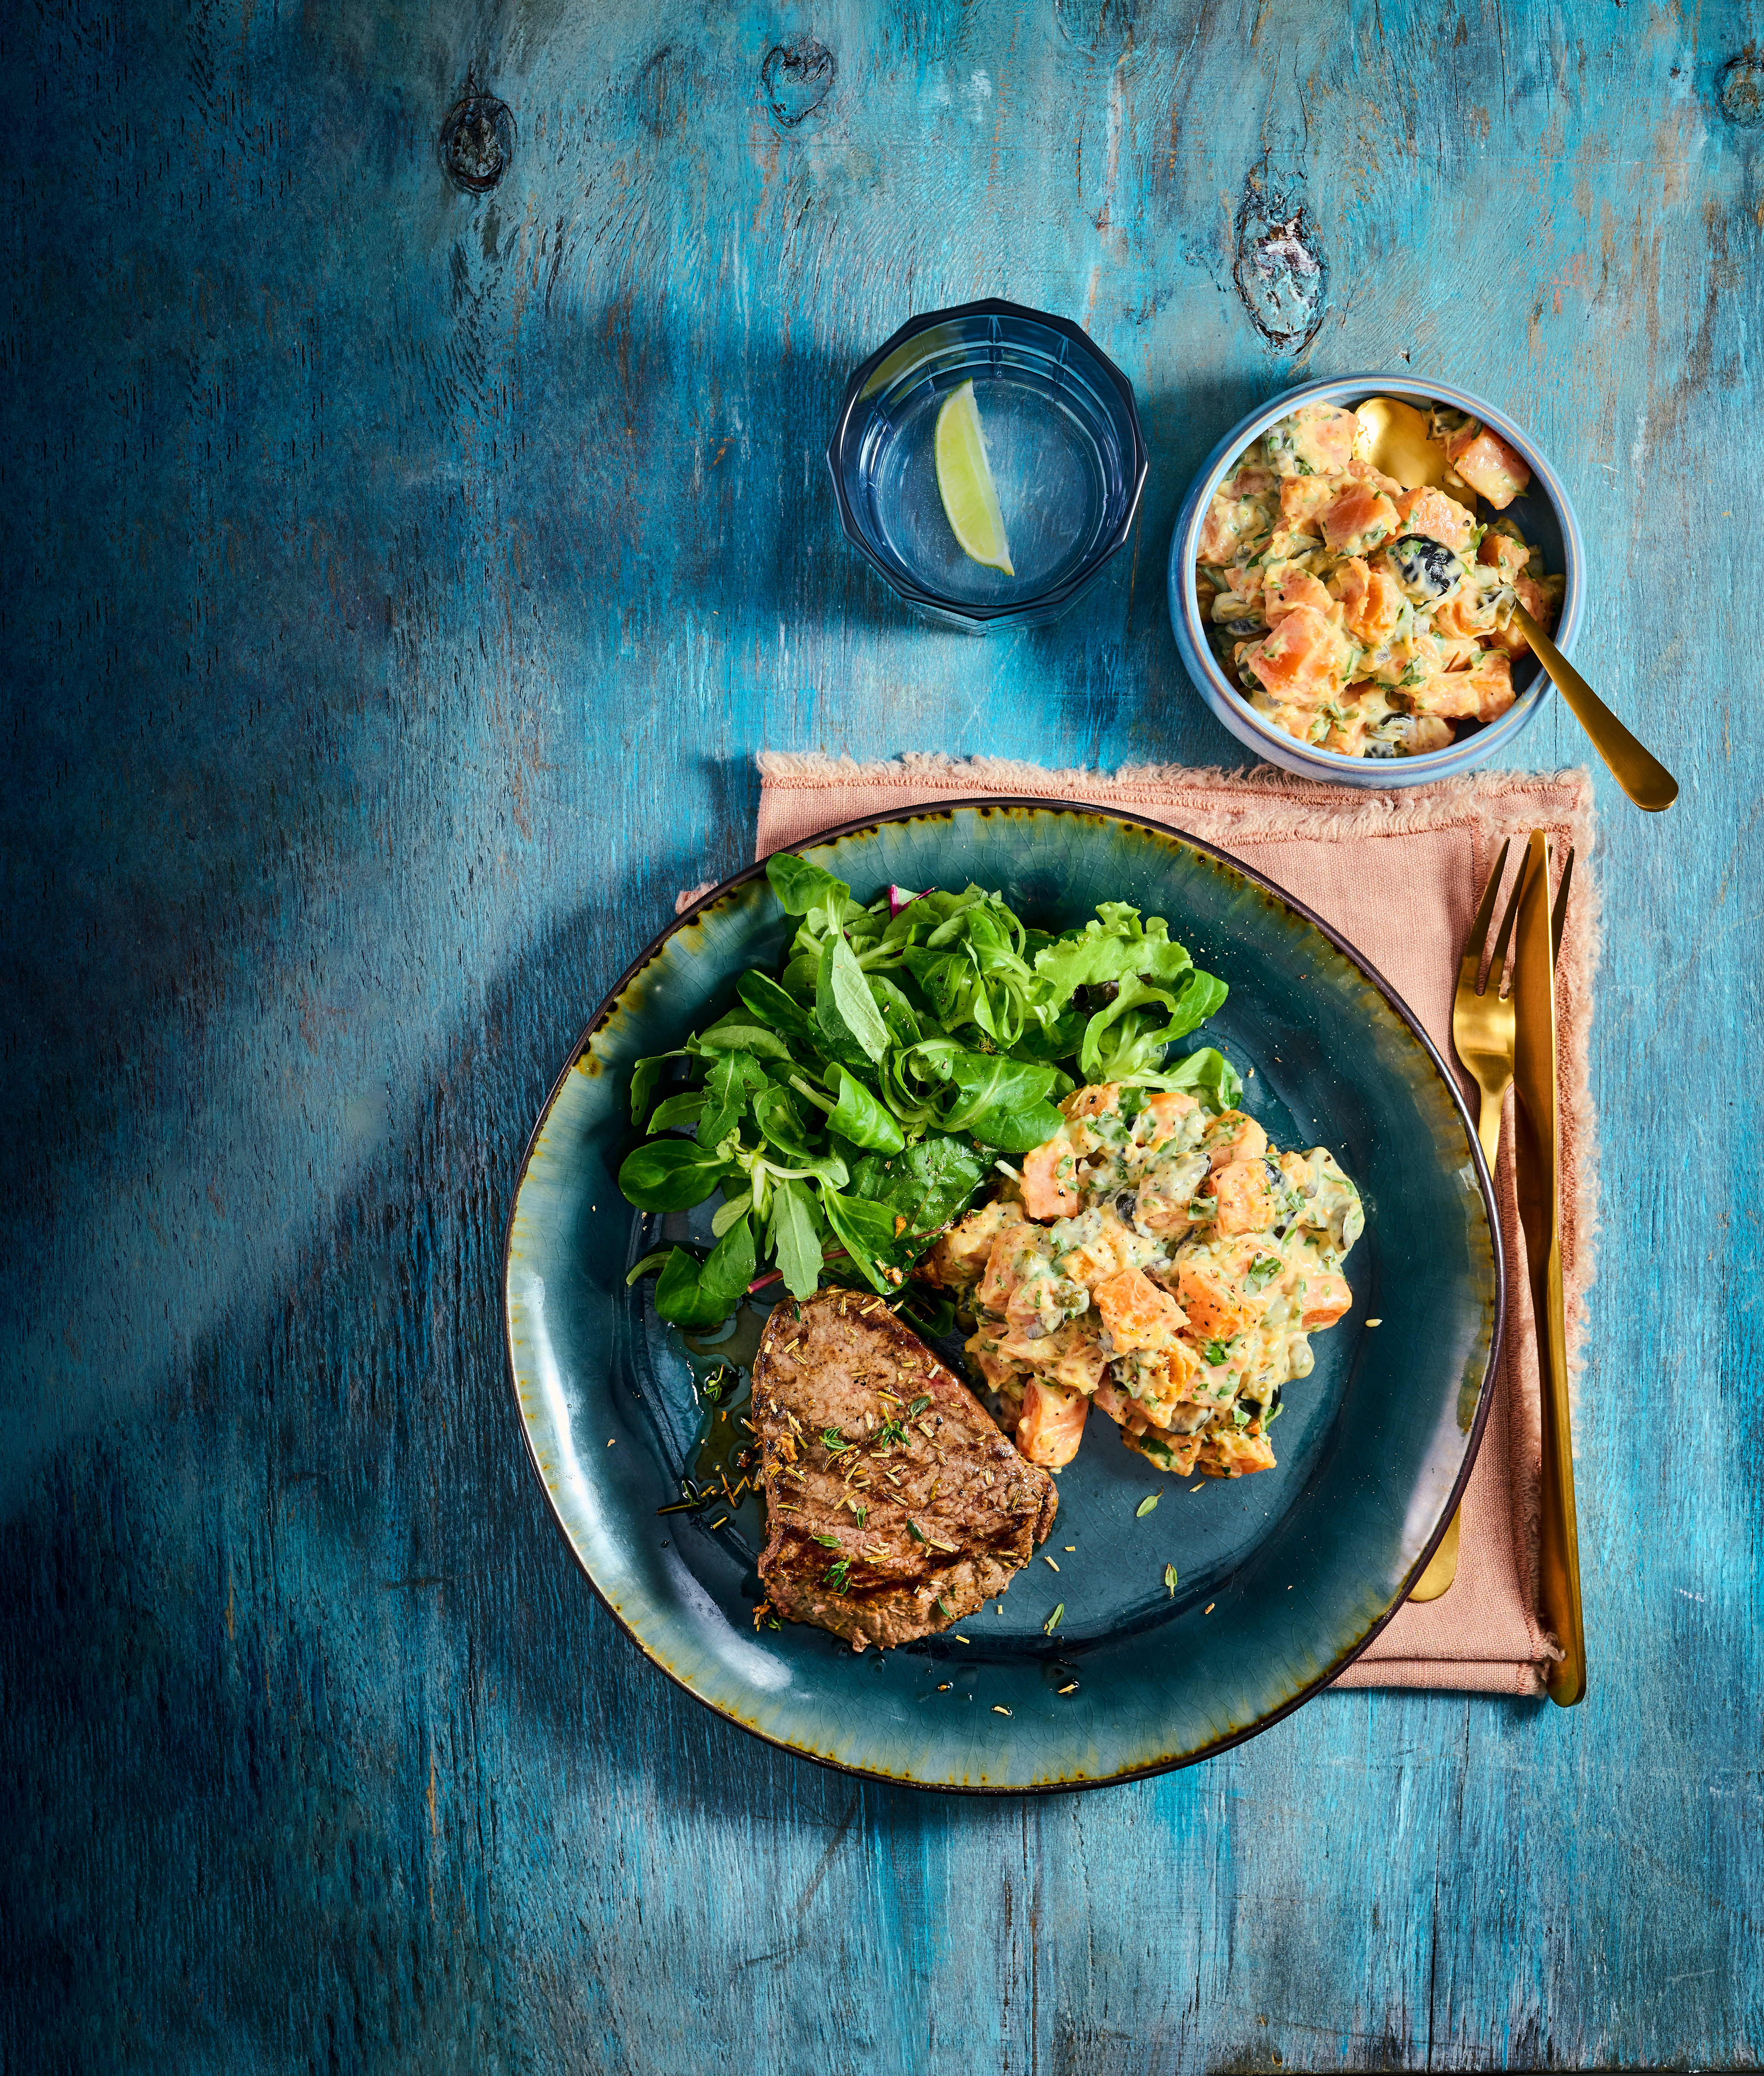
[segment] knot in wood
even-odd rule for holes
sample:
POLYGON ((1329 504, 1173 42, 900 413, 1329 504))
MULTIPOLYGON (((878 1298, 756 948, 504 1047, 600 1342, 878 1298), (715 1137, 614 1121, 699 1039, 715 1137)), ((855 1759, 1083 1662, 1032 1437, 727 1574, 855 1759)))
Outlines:
POLYGON ((504 102, 489 94, 468 94, 451 109, 439 134, 438 147, 442 165, 454 185, 463 192, 485 193, 498 185, 511 162, 516 143, 513 114, 504 102))
POLYGON ((1271 191, 1264 183, 1264 168, 1250 173, 1239 213, 1234 277, 1241 302, 1261 335, 1280 352, 1297 352, 1310 342, 1322 320, 1327 276, 1319 243, 1301 201, 1292 195, 1271 191))
POLYGON ((761 65, 761 85, 772 121, 783 131, 795 131, 822 110, 832 90, 836 69, 833 54, 815 37, 805 35, 785 45, 776 45, 768 51, 761 65))
POLYGON ((1718 98, 1722 111, 1729 121, 1740 127, 1750 127, 1764 122, 1764 60, 1749 50, 1731 59, 1719 74, 1718 98))

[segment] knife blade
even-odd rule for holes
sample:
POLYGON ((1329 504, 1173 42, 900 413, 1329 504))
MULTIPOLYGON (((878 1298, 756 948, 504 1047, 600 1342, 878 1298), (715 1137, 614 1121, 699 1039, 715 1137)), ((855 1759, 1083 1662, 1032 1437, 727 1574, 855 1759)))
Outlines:
POLYGON ((1572 1456, 1559 1213, 1560 1179, 1552 923, 1547 834, 1538 829, 1529 838, 1516 935, 1513 994, 1517 1007, 1517 1040, 1514 1065, 1516 1197, 1525 1242, 1540 1365, 1542 1451, 1539 1566, 1542 1612, 1564 1654, 1549 1674, 1546 1689, 1558 1704, 1571 1707, 1585 1696, 1586 1670, 1572 1456))

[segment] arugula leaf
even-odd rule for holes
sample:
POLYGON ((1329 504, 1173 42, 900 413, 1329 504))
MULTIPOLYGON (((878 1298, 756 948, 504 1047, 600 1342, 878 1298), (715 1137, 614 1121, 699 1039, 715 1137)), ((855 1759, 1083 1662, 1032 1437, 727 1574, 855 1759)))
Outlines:
POLYGON ((807 1144, 807 1129, 789 1091, 770 1084, 756 1097, 753 1105, 754 1119, 764 1137, 788 1157, 790 1165, 805 1166, 816 1158, 807 1144))
POLYGON ((806 1184, 796 1178, 775 1181, 771 1192, 769 1231, 778 1265, 792 1296, 800 1301, 814 1294, 824 1260, 813 1203, 806 1184))
POLYGON ((766 862, 766 877, 774 893, 787 914, 805 916, 816 906, 829 906, 850 900, 850 886, 831 874, 790 851, 777 853, 766 862))
POLYGON ((736 1309, 754 1277, 757 1263, 757 1248, 750 1221, 745 1212, 722 1237, 705 1262, 699 1280, 700 1295, 712 1316, 709 1323, 720 1322, 736 1309))
POLYGON ((874 1154, 858 1164, 853 1172, 852 1187, 856 1193, 908 1218, 908 1235, 924 1235, 935 1231, 961 1213, 990 1170, 991 1161, 965 1140, 934 1132, 907 1148, 903 1155, 887 1160, 874 1154))
POLYGON ((682 1093, 664 1099, 652 1115, 647 1129, 652 1134, 694 1125, 705 1107, 706 1096, 703 1089, 682 1093))
MULTIPOLYGON (((752 1276, 755 1252, 749 1228, 739 1225, 702 1264, 691 1248, 674 1247, 658 1279, 654 1298, 658 1314, 672 1324, 702 1331, 721 1323, 739 1306, 752 1276)), ((706 1385, 706 1395, 713 1399, 719 1394, 713 1385, 706 1385)))
POLYGON ((917 1043, 922 1035, 919 1013, 905 992, 887 974, 871 972, 866 974, 870 990, 883 1018, 894 1045, 906 1048, 917 1043))
POLYGON ((696 1256, 683 1246, 674 1246, 670 1251, 657 1282, 654 1298, 658 1315, 672 1323, 695 1327, 716 1322, 699 1318, 699 1285, 701 1264, 696 1256))
POLYGON ((791 1057, 788 1047, 774 1032, 754 1022, 750 1015, 733 1011, 695 1038, 695 1046, 702 1052, 724 1053, 741 1050, 758 1056, 787 1061, 791 1057))
POLYGON ((774 978, 755 969, 744 973, 737 983, 737 995, 754 1019, 800 1045, 813 1047, 817 1036, 810 1015, 774 978))
POLYGON ((861 1274, 874 1289, 884 1295, 892 1295, 895 1285, 883 1273, 882 1266, 894 1241, 894 1215, 882 1206, 860 1197, 845 1196, 824 1186, 820 1198, 828 1225, 861 1274))
POLYGON ((743 1049, 715 1055, 706 1081, 704 1106, 698 1123, 696 1136, 700 1146, 713 1149, 735 1129, 751 1098, 772 1087, 755 1057, 743 1049))
POLYGON ((922 1285, 911 1285, 893 1307, 897 1315, 925 1336, 933 1339, 952 1332, 955 1323, 954 1307, 948 1296, 922 1285))
POLYGON ((842 936, 831 936, 823 949, 816 988, 816 1019, 836 1052, 853 1044, 870 1062, 879 1062, 890 1046, 890 1033, 855 954, 842 936))
POLYGON ((750 1223, 744 1213, 701 1264, 688 1248, 674 1247, 658 1279, 654 1297, 659 1316, 683 1327, 706 1329, 720 1323, 737 1308, 755 1273, 756 1250, 750 1223))
POLYGON ((949 1063, 949 1076, 954 1086, 954 1099, 942 1114, 941 1122, 948 1131, 965 1131, 983 1144, 1007 1151, 1026 1152, 1055 1135, 1065 1120, 1045 1098, 1055 1077, 1055 1069, 1048 1065, 1015 1060, 1005 1056, 957 1052, 949 1063))
POLYGON ((948 1030, 965 1023, 977 978, 973 962, 965 949, 955 952, 912 947, 904 955, 904 963, 920 987, 936 1017, 948 1030))
POLYGON ((631 1120, 633 1125, 641 1124, 662 1071, 669 1061, 687 1057, 683 1048, 639 1059, 633 1067, 630 1094, 631 1120))
POLYGON ((687 1210, 708 1198, 720 1182, 726 1165, 711 1151, 685 1140, 669 1138, 647 1141, 629 1153, 619 1170, 618 1185, 628 1201, 640 1210, 666 1212, 687 1210))
POLYGON ((838 1100, 828 1119, 829 1127, 859 1147, 889 1152, 899 1152, 905 1147, 905 1136, 895 1119, 873 1093, 849 1069, 836 1065, 831 1070, 836 1081, 838 1100))

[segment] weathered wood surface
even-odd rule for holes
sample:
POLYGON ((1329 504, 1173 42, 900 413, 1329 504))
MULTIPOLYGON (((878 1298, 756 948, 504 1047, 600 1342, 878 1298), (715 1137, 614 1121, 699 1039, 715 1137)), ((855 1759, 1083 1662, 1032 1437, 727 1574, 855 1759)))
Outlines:
MULTIPOLYGON (((1764 2052, 1758 1429, 1758 582, 1764 169, 1755 4, 995 5, 802 8, 42 1, 6 16, 5 438, 6 1430, 0 1488, 0 2041, 18 2070, 1167 2070, 1754 2063, 1764 2052), (1463 1698, 1343 1694, 1195 1771, 1091 1796, 986 1804, 858 1787, 724 1729, 639 1663, 575 1572, 521 1456, 497 1346, 498 1253, 515 1158, 549 1076, 601 990, 688 884, 748 855, 757 746, 984 750, 1066 763, 1239 761, 1183 681, 1164 615, 1161 566, 1180 491, 1223 425, 1303 371, 1437 368, 1535 426, 1576 490, 1593 563, 1583 666, 1686 782, 1671 820, 1645 822, 1604 786, 1608 954, 1595 1058, 1608 1194, 1579 1456, 1592 1696, 1578 1713, 1463 1698), (1134 550, 1065 622, 990 646, 910 622, 838 542, 819 456, 845 370, 911 310, 993 291, 1080 316, 1139 385, 1155 465, 1134 550), (484 197, 443 180, 435 139, 470 71, 514 112, 513 167, 484 197), (1240 270, 1237 244, 1293 218, 1317 272, 1240 270)), ((1530 762, 1579 761, 1573 727, 1554 713, 1525 742, 1530 762)))

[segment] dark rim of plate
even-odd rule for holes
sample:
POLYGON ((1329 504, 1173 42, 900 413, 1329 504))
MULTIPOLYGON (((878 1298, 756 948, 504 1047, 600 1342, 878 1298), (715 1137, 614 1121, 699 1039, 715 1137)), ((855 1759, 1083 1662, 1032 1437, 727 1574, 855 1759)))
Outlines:
POLYGON ((915 315, 902 326, 855 369, 846 386, 825 453, 844 533, 892 590, 906 601, 980 625, 1069 604, 1087 587, 1131 537, 1148 474, 1149 457, 1131 382, 1082 329, 1066 318, 998 298, 986 299, 915 315), (838 460, 851 417, 870 376, 898 348, 915 336, 941 324, 979 317, 1015 318, 1040 325, 1067 341, 1110 383, 1125 405, 1133 435, 1127 460, 1131 489, 1115 525, 1071 577, 1044 592, 1008 604, 987 605, 954 600, 920 585, 882 561, 857 518, 846 492, 838 460))
POLYGON ((1492 1329, 1462 1465, 1436 1528, 1388 1607, 1354 1644, 1286 1701, 1257 1721, 1194 1750, 1097 1776, 1011 1785, 919 1780, 826 1756, 746 1724, 697 1690, 654 1656, 637 1630, 612 1607, 569 1534, 545 1480, 520 1403, 508 1298, 514 1218, 534 1150, 561 1089, 624 993, 670 938, 733 890, 765 875, 766 858, 720 882, 655 935, 613 983, 569 1052, 527 1136, 518 1165, 500 1257, 500 1306, 505 1372, 528 1459, 544 1496, 547 1514, 610 1617, 652 1667, 699 1704, 758 1741, 843 1775, 943 1794, 1001 1796, 1073 1792, 1149 1779, 1204 1762, 1264 1732, 1312 1699, 1360 1657, 1401 1609, 1456 1516, 1480 1448, 1492 1397, 1492 1381, 1503 1348, 1506 1318, 1506 1263, 1492 1180, 1465 1100, 1445 1060, 1404 999, 1354 946, 1307 906, 1232 854, 1171 824, 1090 803, 1007 795, 922 803, 835 825, 779 849, 799 853, 892 823, 941 817, 961 810, 1021 810, 1094 816, 1176 841, 1235 872, 1308 924, 1363 974, 1426 1053, 1459 1116, 1480 1191, 1491 1243, 1495 1289, 1492 1329))

